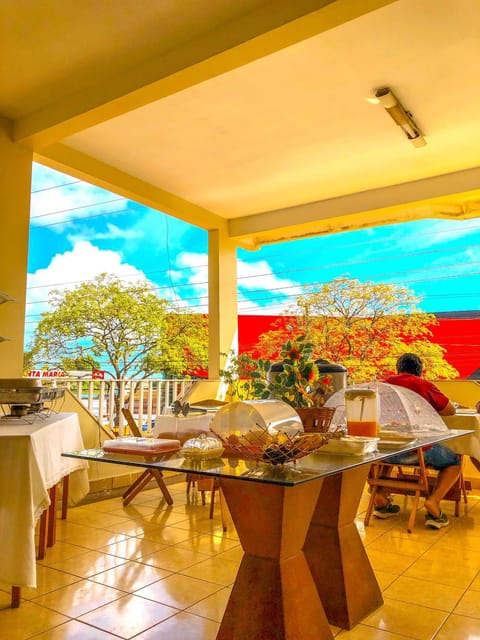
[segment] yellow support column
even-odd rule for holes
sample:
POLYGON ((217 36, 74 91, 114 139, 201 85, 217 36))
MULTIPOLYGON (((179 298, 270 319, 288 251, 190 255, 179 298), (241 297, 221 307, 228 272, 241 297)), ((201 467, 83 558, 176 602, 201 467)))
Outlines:
POLYGON ((209 294, 209 380, 215 380, 219 379, 219 372, 225 363, 225 358, 221 357, 220 353, 227 353, 231 349, 238 350, 238 337, 237 332, 238 324, 237 285, 237 245, 229 239, 223 230, 210 230, 209 235, 209 247, 208 270, 209 282, 208 286, 209 294))
POLYGON ((21 377, 23 373, 24 333, 29 227, 32 157, 32 151, 12 142, 10 121, 0 118, 0 229, 1 237, 0 268, 0 290, 13 298, 15 302, 9 302, 0 305, 0 336, 10 338, 0 343, 0 377, 21 377))

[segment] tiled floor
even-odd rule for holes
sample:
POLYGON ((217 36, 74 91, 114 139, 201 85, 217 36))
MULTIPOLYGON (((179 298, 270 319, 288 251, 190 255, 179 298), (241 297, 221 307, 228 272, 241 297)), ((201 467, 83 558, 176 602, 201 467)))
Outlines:
MULTIPOLYGON (((38 589, 23 589, 20 609, 11 609, 9 587, 0 584, 0 639, 5 640, 111 640, 119 638, 141 640, 210 640, 215 638, 242 552, 233 525, 223 534, 218 511, 213 521, 208 518, 209 507, 195 498, 189 505, 186 500, 185 482, 170 485, 175 504, 168 508, 156 489, 140 494, 129 507, 123 508, 119 496, 68 510, 68 521, 58 521, 57 544, 47 551, 46 559, 38 563, 38 589)), ((332 627, 333 635, 340 640, 480 640, 480 491, 469 495, 468 511, 455 519, 451 503, 443 503, 452 525, 440 531, 427 530, 423 525, 423 512, 418 512, 416 528, 411 535, 406 532, 407 505, 400 516, 384 521, 374 520, 365 530, 361 514, 366 506, 366 495, 362 501, 358 525, 384 595, 385 604, 349 632, 332 627)))

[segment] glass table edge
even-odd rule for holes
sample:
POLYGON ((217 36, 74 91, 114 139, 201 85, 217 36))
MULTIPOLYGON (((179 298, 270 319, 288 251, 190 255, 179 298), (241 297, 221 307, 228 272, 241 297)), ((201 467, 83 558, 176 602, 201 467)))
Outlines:
POLYGON ((438 443, 445 443, 450 440, 474 434, 474 430, 453 430, 417 439, 412 443, 406 446, 360 455, 351 455, 331 454, 318 452, 304 457, 296 462, 290 462, 283 465, 276 465, 243 458, 224 457, 208 460, 191 460, 179 454, 158 456, 153 460, 142 459, 142 455, 136 456, 107 453, 100 448, 62 453, 64 457, 83 459, 93 462, 105 463, 144 468, 154 468, 163 471, 201 475, 243 481, 250 481, 287 486, 293 486, 306 482, 317 480, 353 469, 362 465, 367 465, 395 455, 438 443))

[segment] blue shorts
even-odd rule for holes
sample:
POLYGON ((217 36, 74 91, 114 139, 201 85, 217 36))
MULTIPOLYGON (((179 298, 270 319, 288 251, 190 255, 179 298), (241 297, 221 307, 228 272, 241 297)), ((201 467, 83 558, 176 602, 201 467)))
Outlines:
MULTIPOLYGON (((425 464, 437 470, 440 470, 452 466, 459 466, 461 462, 460 456, 449 449, 439 444, 434 444, 431 447, 424 451, 424 456, 425 464)), ((412 451, 391 456, 385 460, 386 463, 393 464, 407 464, 418 465, 418 456, 416 451, 412 451)))

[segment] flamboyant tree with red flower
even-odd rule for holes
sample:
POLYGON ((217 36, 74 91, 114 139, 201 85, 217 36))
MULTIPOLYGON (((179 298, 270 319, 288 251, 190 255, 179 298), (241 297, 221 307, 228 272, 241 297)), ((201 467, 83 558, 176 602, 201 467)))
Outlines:
POLYGON ((426 375, 433 379, 445 379, 457 377, 458 373, 444 358, 445 349, 431 340, 432 334, 429 327, 437 324, 436 316, 421 311, 417 306, 421 300, 406 287, 389 284, 380 284, 343 278, 338 278, 298 298, 296 306, 288 310, 288 323, 281 317, 272 326, 272 330, 262 335, 255 349, 263 360, 276 359, 279 353, 279 346, 302 335, 313 346, 312 360, 320 358, 343 364, 347 368, 349 382, 354 383, 383 378, 394 373, 397 357, 407 351, 418 353, 424 362, 426 375))

